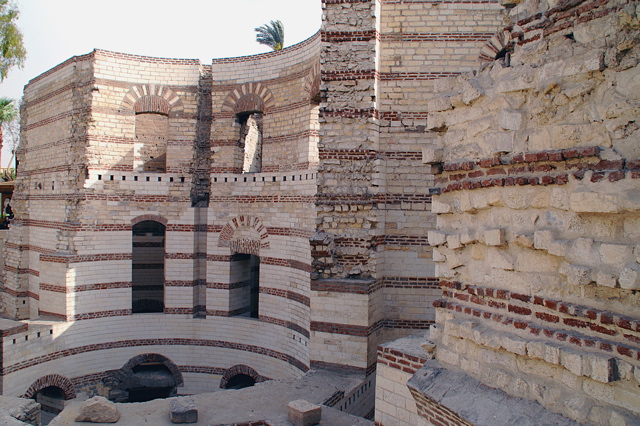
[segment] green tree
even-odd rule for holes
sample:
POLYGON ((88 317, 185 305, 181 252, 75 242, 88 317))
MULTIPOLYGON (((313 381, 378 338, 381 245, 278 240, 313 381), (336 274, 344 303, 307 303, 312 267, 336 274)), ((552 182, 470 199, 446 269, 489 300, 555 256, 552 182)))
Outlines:
POLYGON ((3 97, 4 98, 0 98, 0 152, 4 143, 3 132, 3 127, 7 124, 13 121, 17 116, 17 109, 14 104, 14 101, 11 99, 3 97))
POLYGON ((26 51, 23 45, 23 37, 15 22, 19 16, 19 12, 15 5, 9 3, 9 0, 0 0, 0 81, 5 79, 10 68, 14 66, 22 67, 26 58, 26 51))
POLYGON ((270 21, 270 23, 253 29, 257 32, 256 39, 257 42, 271 47, 274 51, 281 50, 284 46, 284 27, 281 21, 277 20, 278 21, 270 21))

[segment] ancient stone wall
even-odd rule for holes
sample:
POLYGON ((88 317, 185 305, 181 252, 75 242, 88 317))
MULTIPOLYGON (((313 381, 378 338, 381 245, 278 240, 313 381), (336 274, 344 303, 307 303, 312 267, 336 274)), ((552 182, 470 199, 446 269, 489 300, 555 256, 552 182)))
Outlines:
POLYGON ((440 295, 430 246, 425 235, 436 225, 430 213, 433 167, 422 162, 422 147, 434 145, 437 135, 427 129, 427 115, 441 107, 433 89, 433 80, 473 69, 481 46, 502 26, 501 9, 497 2, 441 3, 437 7, 430 1, 359 0, 355 1, 332 0, 324 2, 321 103, 320 120, 317 232, 312 239, 315 273, 311 289, 319 292, 317 311, 323 315, 312 327, 326 344, 319 353, 329 358, 335 352, 369 372, 375 368, 377 342, 428 328, 434 322, 434 312, 428 305, 440 295), (334 298, 340 296, 341 305, 320 305, 321 297, 334 298), (354 311, 369 312, 368 316, 354 315, 354 311))
POLYGON ((425 149, 424 161, 442 169, 435 179, 436 192, 431 209, 438 214, 436 231, 428 233, 444 295, 437 303, 437 323, 430 335, 438 343, 437 359, 446 366, 462 370, 491 387, 501 388, 512 395, 537 401, 550 410, 588 424, 612 424, 630 422, 640 414, 640 346, 638 228, 640 217, 638 198, 639 161, 637 119, 640 98, 639 73, 640 47, 637 2, 612 1, 522 2, 509 9, 511 25, 483 48, 486 65, 475 75, 437 80, 434 89, 442 110, 428 115, 427 128, 440 134, 435 144, 425 149))
POLYGON ((152 58, 97 50, 86 56, 74 58, 35 79, 26 87, 19 175, 15 195, 16 219, 7 239, 4 296, 5 313, 20 320, 3 324, 3 393, 21 396, 30 386, 53 374, 63 378, 78 394, 111 394, 115 373, 140 353, 157 354, 170 360, 184 378, 177 392, 189 394, 217 390, 224 373, 240 364, 253 368, 263 379, 303 375, 310 367, 310 251, 308 242, 315 226, 313 210, 317 157, 317 105, 319 36, 281 51, 247 58, 230 58, 205 67, 199 61, 152 58), (156 221, 166 228, 163 241, 137 241, 144 247, 164 246, 164 264, 136 259, 136 269, 165 272, 160 285, 164 306, 160 313, 132 313, 133 226, 143 221, 156 221), (233 309, 235 287, 233 259, 238 252, 259 256, 259 317, 249 319, 233 309), (261 111, 263 130, 262 173, 243 173, 238 114, 261 111), (155 162, 165 153, 161 167, 155 162))

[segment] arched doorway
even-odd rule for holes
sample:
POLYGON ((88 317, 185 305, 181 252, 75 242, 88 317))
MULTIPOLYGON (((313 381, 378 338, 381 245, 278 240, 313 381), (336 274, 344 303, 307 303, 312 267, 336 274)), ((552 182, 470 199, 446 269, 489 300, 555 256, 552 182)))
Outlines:
POLYGON ((253 318, 259 318, 259 288, 260 266, 260 257, 254 254, 236 253, 231 256, 230 263, 230 276, 229 305, 229 316, 243 316, 253 318))
POLYGON ((115 375, 115 382, 110 393, 110 399, 116 402, 143 402, 163 398, 173 397, 177 395, 177 387, 183 386, 183 377, 177 366, 168 358, 162 355, 150 353, 139 355, 130 359, 115 375))
POLYGON ((165 247, 165 224, 152 220, 145 220, 132 225, 132 313, 141 313, 164 312, 164 287, 165 247))
POLYGON ((48 425, 64 408, 67 402, 76 397, 75 389, 71 381, 66 377, 56 374, 52 374, 40 378, 33 383, 24 394, 23 398, 33 399, 41 405, 41 425, 48 425))

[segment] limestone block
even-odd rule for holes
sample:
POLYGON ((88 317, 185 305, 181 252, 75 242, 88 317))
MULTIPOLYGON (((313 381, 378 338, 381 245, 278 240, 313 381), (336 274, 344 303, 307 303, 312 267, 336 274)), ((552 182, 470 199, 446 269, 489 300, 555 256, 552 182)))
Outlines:
POLYGON ((461 255, 457 254, 457 253, 453 251, 448 254, 447 255, 446 266, 450 269, 452 270, 459 267, 464 265, 465 263, 461 255))
POLYGON ((616 90, 623 95, 634 100, 640 100, 640 64, 634 67, 620 72, 615 73, 616 85, 616 90))
POLYGON ((96 396, 84 402, 83 402, 80 408, 80 412, 74 421, 81 422, 104 423, 114 423, 118 422, 120 415, 116 404, 100 396, 96 396))
POLYGON ((488 132, 484 137, 484 142, 483 146, 484 152, 486 156, 492 156, 497 155, 501 153, 508 153, 514 150, 514 132, 488 132))
POLYGON ((434 80, 434 93, 440 93, 447 92, 455 90, 457 87, 457 77, 449 77, 447 78, 442 78, 434 80))
MULTIPOLYGON (((640 241, 640 217, 628 217, 624 219, 623 227, 624 233, 624 237, 631 239, 631 240, 640 241)), ((640 192, 637 197, 640 198, 640 192)))
POLYGON ((562 210, 569 210, 570 207, 569 202, 569 195, 565 189, 557 188, 552 188, 550 195, 550 206, 562 210))
POLYGON ((637 264, 632 264, 622 270, 618 279, 621 288, 625 289, 636 290, 640 289, 640 266, 636 263, 637 264))
POLYGON ((296 400, 289 403, 287 407, 289 421, 290 420, 294 426, 311 426, 320 423, 322 414, 322 407, 304 400, 296 400))
POLYGON ((447 234, 443 233, 444 232, 432 231, 428 231, 428 240, 430 245, 434 247, 440 246, 440 245, 444 244, 447 240, 447 234))
POLYGON ((575 98, 579 96, 582 96, 586 94, 591 92, 596 86, 596 82, 592 80, 587 80, 589 81, 585 81, 567 85, 568 86, 563 86, 563 93, 569 98, 575 98))
POLYGON ((614 195, 603 193, 581 191, 583 192, 575 192, 570 195, 570 207, 572 211, 579 212, 608 213, 615 213, 619 211, 618 198, 614 195))
POLYGON ((461 79, 462 93, 462 99, 465 105, 469 105, 479 98, 483 95, 483 91, 479 84, 477 80, 473 79, 469 80, 461 79))
POLYGON ((442 277, 445 278, 451 278, 455 277, 456 273, 456 272, 449 268, 448 265, 445 265, 441 263, 439 263, 435 265, 435 270, 436 276, 442 277))
POLYGON ((548 253, 560 257, 565 257, 567 253, 569 244, 568 241, 562 240, 554 240, 549 243, 548 248, 548 253))
POLYGON ((445 203, 440 202, 438 199, 434 198, 432 201, 431 208, 431 212, 437 214, 443 214, 450 213, 452 209, 450 205, 445 203))
POLYGON ((524 191, 520 189, 516 190, 513 189, 506 191, 501 195, 505 204, 510 208, 516 210, 522 210, 528 207, 529 200, 524 191))
MULTIPOLYGON (((434 248, 432 257, 434 262, 439 263, 444 262, 446 261, 446 257, 439 248, 434 248)), ((614 278, 614 284, 615 282, 615 276, 614 278)))
POLYGON ((487 247, 483 245, 479 245, 477 244, 472 246, 471 247, 471 253, 472 259, 477 260, 482 260, 486 259, 487 255, 487 247))
POLYGON ((512 110, 505 109, 500 112, 498 119, 499 124, 502 129, 515 131, 521 129, 523 121, 523 115, 520 111, 512 110))
POLYGON ((432 164, 441 163, 443 160, 443 149, 438 149, 431 147, 422 147, 422 162, 425 164, 432 164))
MULTIPOLYGON (((624 191, 621 195, 622 200, 622 204, 625 210, 632 211, 640 211, 640 190, 630 190, 628 191, 624 191)), ((638 229, 636 226, 636 233, 638 229)))
POLYGON ((526 346, 527 342, 523 339, 517 336, 507 333, 503 333, 500 338, 500 343, 503 348, 508 351, 517 354, 522 355, 526 355, 526 346))
POLYGON ((460 240, 461 244, 467 245, 476 242, 475 234, 472 230, 467 229, 460 234, 460 240))
POLYGON ((594 241, 589 238, 578 238, 573 242, 572 249, 572 254, 578 262, 585 264, 591 263, 595 260, 592 255, 592 249, 594 241))
POLYGON ((514 73, 510 74, 505 78, 498 81, 495 87, 495 91, 498 93, 504 93, 534 89, 536 85, 533 75, 533 70, 529 66, 525 66, 520 69, 518 73, 514 73))
POLYGON ((430 113, 427 118, 427 130, 438 130, 446 127, 446 115, 442 113, 430 113))
POLYGON ((587 23, 580 25, 576 25, 573 31, 574 37, 576 41, 584 45, 592 44, 594 42, 598 42, 599 40, 603 43, 608 37, 612 37, 619 28, 616 24, 616 17, 615 15, 605 18, 604 22, 600 19, 596 21, 587 23))
POLYGON ((587 363, 586 366, 583 359, 582 353, 568 349, 562 349, 560 359, 560 364, 566 368, 574 374, 580 376, 586 376, 589 368, 587 363))
POLYGON ((597 272, 596 277, 596 281, 597 285, 602 286, 613 288, 615 288, 617 283, 616 275, 609 273, 606 272, 601 270, 597 272))
POLYGON ((559 273, 565 276, 567 280, 567 284, 572 285, 585 285, 591 283, 591 270, 587 267, 575 265, 571 265, 566 263, 559 268, 559 273))
POLYGON ((471 203, 473 208, 477 210, 485 209, 485 208, 489 207, 489 201, 485 195, 485 194, 481 192, 479 193, 472 193, 470 196, 471 203))
POLYGON ((456 234, 454 235, 448 235, 447 238, 447 245, 449 249, 458 249, 463 247, 463 246, 460 241, 460 236, 456 234))
POLYGON ((534 247, 534 243, 533 238, 529 235, 523 234, 519 234, 514 237, 514 242, 518 245, 522 247, 528 248, 532 248, 534 247))
POLYGON ((172 399, 170 407, 170 419, 172 423, 179 424, 186 424, 197 423, 198 419, 198 413, 195 402, 187 398, 181 398, 177 399, 172 399))
POLYGON ((612 382, 616 376, 616 362, 615 358, 601 355, 594 353, 586 353, 583 357, 583 361, 589 364, 589 370, 588 375, 595 380, 605 383, 612 382))
POLYGON ((534 247, 539 250, 548 250, 549 246, 555 237, 555 232, 548 230, 542 230, 534 232, 534 247))
POLYGON ((537 341, 533 340, 526 343, 526 353, 528 357, 542 359, 544 358, 545 342, 541 341, 537 341))
POLYGON ((488 262, 491 267, 494 268, 506 270, 515 270, 515 263, 513 258, 508 253, 503 250, 499 250, 492 247, 488 250, 487 257, 488 262))
POLYGON ((606 264, 621 267, 633 259, 633 247, 625 245, 617 244, 602 243, 599 248, 600 260, 606 264))
POLYGON ((453 205, 457 212, 472 212, 475 210, 472 203, 470 194, 467 192, 463 192, 456 195, 454 199, 453 205))
POLYGON ((504 229, 498 228, 496 229, 491 229, 485 230, 484 235, 484 240, 486 245, 491 246, 500 246, 506 244, 505 234, 504 229))
POLYGON ((431 99, 427 103, 427 112, 434 112, 445 111, 453 108, 452 106, 450 97, 442 96, 443 97, 438 97, 431 99))

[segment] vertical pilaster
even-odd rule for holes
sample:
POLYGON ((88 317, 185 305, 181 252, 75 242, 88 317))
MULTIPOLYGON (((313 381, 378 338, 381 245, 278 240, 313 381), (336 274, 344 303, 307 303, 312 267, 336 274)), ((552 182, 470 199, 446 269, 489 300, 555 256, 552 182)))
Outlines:
POLYGON ((378 248, 384 237, 384 211, 379 208, 383 170, 384 165, 378 154, 379 148, 377 114, 377 72, 379 49, 378 15, 379 5, 377 0, 325 0, 323 4, 323 14, 321 66, 321 93, 323 101, 320 105, 320 128, 316 234, 312 240, 315 272, 311 289, 319 292, 317 302, 312 302, 312 332, 317 340, 312 345, 312 358, 317 361, 345 365, 365 370, 374 364, 376 355, 368 356, 367 351, 382 326, 381 310, 377 308, 379 292, 378 248))

